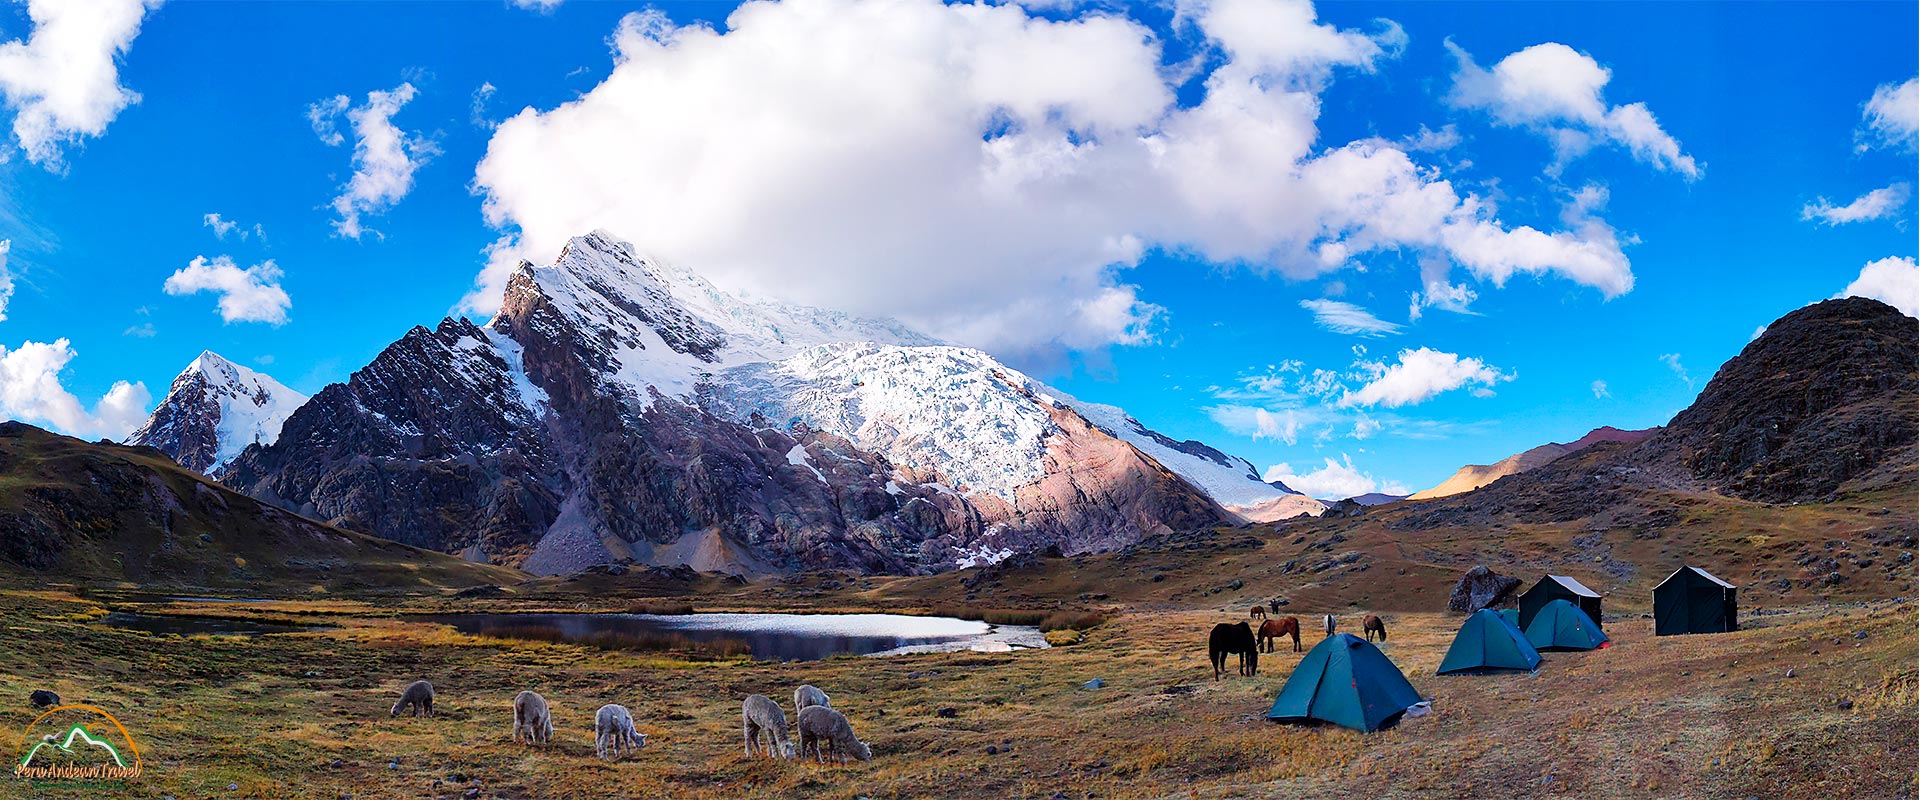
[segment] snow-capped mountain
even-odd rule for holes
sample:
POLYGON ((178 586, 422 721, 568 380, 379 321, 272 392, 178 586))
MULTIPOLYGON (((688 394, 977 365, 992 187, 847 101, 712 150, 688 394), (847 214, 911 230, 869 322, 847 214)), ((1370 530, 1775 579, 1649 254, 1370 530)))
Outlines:
POLYGON ((250 444, 273 444, 287 418, 309 398, 266 375, 234 363, 210 351, 203 351, 174 379, 167 394, 146 422, 124 440, 129 444, 151 446, 161 450, 187 468, 209 474, 216 473, 250 444))
POLYGON ((897 323, 723 293, 693 272, 643 258, 629 245, 597 232, 573 239, 551 265, 522 264, 507 284, 500 314, 483 327, 458 318, 411 331, 344 383, 328 387, 289 419, 277 443, 241 454, 226 480, 263 499, 350 527, 414 544, 555 574, 618 558, 760 574, 808 567, 928 573, 1049 546, 1073 553, 1114 549, 1156 532, 1236 521, 1216 497, 1236 506, 1286 498, 1283 490, 1261 483, 1245 461, 1155 434, 1115 408, 1076 401, 974 350, 940 343, 897 323))

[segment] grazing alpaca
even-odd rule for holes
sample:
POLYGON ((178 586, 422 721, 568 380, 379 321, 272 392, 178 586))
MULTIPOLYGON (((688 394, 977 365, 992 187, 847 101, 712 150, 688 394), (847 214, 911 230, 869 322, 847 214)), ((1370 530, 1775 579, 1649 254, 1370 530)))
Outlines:
POLYGON ((598 709, 595 716, 595 754, 603 760, 616 760, 623 755, 644 747, 648 736, 637 732, 631 714, 623 705, 607 704, 598 709))
POLYGON ((1250 619, 1259 619, 1263 620, 1267 618, 1267 612, 1262 606, 1253 606, 1250 611, 1249 615, 1250 619))
POLYGON ((1378 633, 1380 641, 1385 642, 1387 638, 1387 632, 1382 619, 1374 615, 1367 615, 1363 621, 1363 633, 1368 641, 1373 641, 1373 634, 1378 633))
POLYGON ((851 754, 862 761, 870 761, 872 757, 871 747, 857 739, 844 715, 826 706, 809 706, 799 712, 797 726, 801 743, 802 754, 812 753, 817 761, 824 763, 829 749, 840 764, 845 764, 847 755, 851 754))
POLYGON ((1209 635, 1209 654, 1216 681, 1223 674, 1227 654, 1239 654, 1239 674, 1250 678, 1257 674, 1258 645, 1252 631, 1245 622, 1216 624, 1209 635))
POLYGON ((768 697, 758 694, 749 696, 744 700, 742 713, 744 742, 747 756, 751 758, 760 753, 791 760, 795 755, 794 744, 788 739, 788 724, 782 709, 768 697), (763 745, 760 741, 763 732, 768 741, 763 745))
POLYGON ((1289 616, 1284 618, 1269 620, 1262 624, 1258 633, 1258 642, 1264 652, 1273 652, 1273 641, 1283 636, 1291 636, 1294 653, 1302 650, 1300 631, 1300 624, 1298 618, 1289 616))
POLYGON ((1326 637, 1330 637, 1336 633, 1336 618, 1331 614, 1323 616, 1323 621, 1326 637))
POLYGON ((523 742, 533 744, 549 744, 552 733, 552 728, 549 705, 542 695, 529 690, 518 693, 513 700, 513 726, 512 739, 516 742, 523 742))
POLYGON ((825 692, 811 685, 803 685, 795 689, 794 698, 797 713, 807 707, 817 705, 830 707, 830 698, 825 692))
POLYGON ((434 705, 435 691, 431 683, 425 680, 419 680, 406 687, 399 701, 394 704, 390 712, 390 716, 397 716, 404 710, 408 710, 411 717, 423 714, 429 718, 434 717, 434 705))

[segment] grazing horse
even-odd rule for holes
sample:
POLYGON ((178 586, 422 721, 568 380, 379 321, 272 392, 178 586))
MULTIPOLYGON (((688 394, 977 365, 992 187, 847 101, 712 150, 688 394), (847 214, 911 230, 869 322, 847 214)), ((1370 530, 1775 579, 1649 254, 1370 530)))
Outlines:
POLYGON ((1259 619, 1263 620, 1267 618, 1267 613, 1265 609, 1260 606, 1253 606, 1250 611, 1249 618, 1252 619, 1259 619))
POLYGON ((1336 617, 1330 614, 1323 616, 1323 623, 1326 637, 1330 637, 1336 633, 1336 617))
POLYGON ((1258 641, 1264 652, 1273 653, 1273 641, 1283 636, 1291 636, 1294 653, 1302 650, 1300 631, 1300 624, 1298 618, 1289 616, 1284 618, 1269 620, 1260 627, 1258 634, 1258 641))
POLYGON ((1209 639, 1209 653, 1216 681, 1223 674, 1227 654, 1239 654, 1239 672, 1242 676, 1253 677, 1257 672, 1258 646, 1252 631, 1245 622, 1217 624, 1211 631, 1209 639))
POLYGON ((1383 642, 1387 640, 1387 632, 1383 621, 1380 617, 1373 615, 1367 615, 1363 621, 1363 633, 1368 641, 1372 641, 1375 633, 1379 634, 1379 640, 1383 642))

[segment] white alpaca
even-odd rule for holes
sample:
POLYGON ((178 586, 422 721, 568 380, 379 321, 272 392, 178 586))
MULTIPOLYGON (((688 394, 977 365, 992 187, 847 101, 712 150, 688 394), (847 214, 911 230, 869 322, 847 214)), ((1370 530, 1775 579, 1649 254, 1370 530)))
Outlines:
POLYGON ((830 698, 825 692, 811 685, 802 685, 795 690, 794 697, 796 708, 796 714, 810 706, 830 706, 830 698))
POLYGON ((513 701, 513 741, 534 744, 549 744, 552 733, 552 727, 549 706, 544 697, 534 691, 522 691, 516 695, 513 701))
POLYGON ((870 747, 856 738, 847 719, 839 712, 825 706, 810 706, 800 711, 797 724, 802 754, 812 753, 816 760, 825 763, 829 749, 841 764, 846 763, 846 757, 850 754, 863 761, 871 761, 872 755, 870 747))
POLYGON ((751 758, 760 753, 791 760, 795 755, 794 745, 788 736, 788 723, 783 711, 774 701, 764 695, 749 695, 743 702, 742 714, 744 743, 747 756, 751 758), (760 741, 763 733, 768 740, 764 745, 760 741))
POLYGON ((633 719, 627 708, 617 704, 607 704, 599 708, 595 715, 596 753, 602 760, 613 760, 645 746, 647 736, 636 731, 633 719))

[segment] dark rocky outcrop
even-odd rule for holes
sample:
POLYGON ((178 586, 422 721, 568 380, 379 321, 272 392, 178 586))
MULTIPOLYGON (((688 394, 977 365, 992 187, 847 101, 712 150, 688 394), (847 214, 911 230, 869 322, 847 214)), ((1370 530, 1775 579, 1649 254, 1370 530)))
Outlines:
POLYGON ((1914 465, 1916 445, 1917 351, 1920 323, 1877 300, 1854 297, 1821 302, 1784 315, 1719 370, 1695 401, 1635 455, 1637 464, 1654 470, 1673 470, 1700 487, 1743 499, 1771 502, 1802 502, 1826 498, 1855 480, 1884 483, 1889 469, 1914 465))
POLYGON ((1497 574, 1484 565, 1476 565, 1465 573, 1453 588, 1449 596, 1448 607, 1452 611, 1470 614, 1485 608, 1498 606, 1511 601, 1522 582, 1519 578, 1497 574))
POLYGON ((1682 521, 1681 497, 1702 493, 1760 502, 1785 503, 1827 500, 1844 491, 1863 491, 1912 483, 1915 479, 1917 427, 1915 409, 1920 404, 1919 323, 1877 300, 1849 298, 1821 302, 1785 315, 1722 367, 1694 403, 1651 437, 1639 442, 1604 441, 1470 492, 1429 501, 1398 504, 1390 514, 1389 527, 1401 530, 1487 526, 1500 523, 1555 524, 1583 521, 1591 529, 1660 530, 1682 521))

